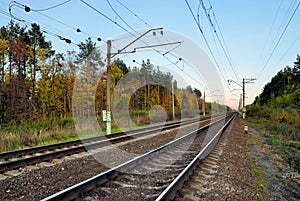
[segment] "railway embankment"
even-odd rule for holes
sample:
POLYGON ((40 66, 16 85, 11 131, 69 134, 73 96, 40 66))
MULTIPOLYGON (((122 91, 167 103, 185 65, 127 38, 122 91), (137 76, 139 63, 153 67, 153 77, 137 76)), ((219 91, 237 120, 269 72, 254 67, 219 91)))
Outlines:
POLYGON ((248 140, 248 145, 250 157, 255 165, 254 169, 258 177, 257 185, 261 188, 266 200, 286 200, 288 201, 300 199, 300 175, 297 171, 297 166, 293 165, 290 160, 296 160, 297 155, 293 154, 295 152, 299 152, 299 145, 297 148, 297 142, 296 144, 283 138, 278 135, 271 135, 267 128, 262 124, 252 119, 246 121, 242 121, 242 125, 249 125, 248 140))

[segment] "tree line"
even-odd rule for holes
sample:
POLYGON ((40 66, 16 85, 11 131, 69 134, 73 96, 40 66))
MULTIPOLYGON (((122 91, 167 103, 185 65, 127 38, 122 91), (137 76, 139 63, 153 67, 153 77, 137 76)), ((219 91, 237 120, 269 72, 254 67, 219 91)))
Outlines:
POLYGON ((261 94, 255 98, 254 104, 259 105, 272 105, 275 107, 285 107, 289 106, 295 108, 300 108, 300 56, 297 54, 296 60, 293 67, 287 66, 282 70, 281 70, 265 85, 261 94))
MULTIPOLYGON (((105 78, 106 72, 105 59, 101 53, 97 48, 95 43, 89 38, 79 44, 79 52, 71 51, 64 53, 58 53, 52 49, 51 41, 47 41, 43 32, 38 24, 33 24, 29 27, 22 27, 17 23, 11 22, 7 25, 0 28, 0 123, 3 124, 13 123, 20 124, 24 122, 45 120, 52 123, 59 119, 72 116, 72 96, 75 79, 79 78, 88 82, 96 77, 91 77, 100 72, 105 78)), ((155 105, 161 105, 170 115, 173 106, 171 89, 173 85, 176 96, 174 105, 178 116, 179 113, 185 112, 192 115, 191 111, 199 112, 199 108, 202 108, 201 93, 199 89, 194 89, 190 86, 183 88, 179 88, 176 82, 170 73, 163 72, 148 59, 142 62, 140 66, 128 67, 121 59, 115 59, 111 65, 112 77, 112 92, 120 80, 126 75, 146 81, 146 84, 136 90, 131 94, 119 100, 114 100, 116 108, 124 104, 128 104, 128 110, 132 112, 137 111, 147 111, 155 105), (180 111, 183 107, 185 111, 180 111)), ((94 98, 96 115, 101 116, 101 111, 106 109, 106 82, 104 78, 97 81, 97 87, 94 98)), ((210 106, 206 104, 206 111, 208 111, 210 106)))
POLYGON ((300 57, 298 54, 293 67, 287 66, 282 70, 281 70, 265 85, 261 94, 255 98, 253 104, 247 107, 247 111, 248 115, 259 119, 262 121, 266 121, 268 129, 273 133, 277 135, 283 135, 287 139, 300 141, 299 133, 300 117, 300 57))
POLYGON ((254 117, 262 126, 263 124, 266 131, 265 136, 267 136, 266 141, 268 144, 272 145, 272 150, 283 158, 290 167, 294 168, 295 171, 300 172, 300 142, 299 144, 300 138, 299 132, 300 126, 300 57, 298 54, 292 66, 287 66, 281 70, 265 85, 261 94, 255 98, 254 104, 247 106, 247 112, 250 117, 254 117))

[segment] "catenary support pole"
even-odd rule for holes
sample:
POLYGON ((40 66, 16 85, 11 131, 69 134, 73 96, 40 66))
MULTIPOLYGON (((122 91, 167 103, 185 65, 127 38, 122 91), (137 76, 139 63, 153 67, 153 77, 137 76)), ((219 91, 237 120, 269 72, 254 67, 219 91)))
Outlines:
POLYGON ((111 102, 110 98, 111 94, 110 90, 111 88, 111 66, 110 68, 111 62, 111 40, 108 40, 107 43, 107 81, 107 88, 106 93, 107 101, 106 116, 107 114, 106 123, 106 134, 111 134, 111 102))

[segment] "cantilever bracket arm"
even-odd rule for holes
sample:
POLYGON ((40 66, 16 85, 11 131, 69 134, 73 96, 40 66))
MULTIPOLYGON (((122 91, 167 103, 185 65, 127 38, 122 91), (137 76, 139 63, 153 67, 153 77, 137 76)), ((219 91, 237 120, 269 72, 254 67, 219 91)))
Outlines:
POLYGON ((121 49, 117 51, 119 52, 115 53, 111 53, 110 57, 111 55, 111 59, 112 58, 118 54, 122 53, 125 49, 137 41, 144 36, 150 32, 156 30, 160 30, 164 28, 152 28, 154 29, 150 29, 144 33, 140 36, 138 37, 127 45, 121 49))

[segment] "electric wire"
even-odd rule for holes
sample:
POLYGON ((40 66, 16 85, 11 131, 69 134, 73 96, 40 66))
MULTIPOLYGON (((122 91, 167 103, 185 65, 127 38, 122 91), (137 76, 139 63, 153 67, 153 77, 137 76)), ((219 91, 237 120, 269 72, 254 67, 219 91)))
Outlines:
POLYGON ((216 41, 216 39, 213 32, 214 32, 211 26, 209 26, 210 31, 212 36, 213 42, 214 43, 217 54, 218 57, 220 62, 220 66, 222 67, 223 71, 223 72, 225 75, 225 77, 227 77, 226 72, 224 68, 223 61, 222 63, 222 58, 220 53, 218 45, 216 41))
MULTIPOLYGON (((149 24, 135 13, 123 4, 118 0, 116 0, 118 3, 126 9, 132 14, 140 20, 149 27, 152 27, 149 24)), ((176 46, 169 50, 168 51, 164 45, 164 49, 167 51, 164 53, 158 53, 165 57, 166 54, 169 53, 180 46, 182 44, 178 44, 180 45, 176 46)), ((114 12, 127 26, 133 30, 133 28, 126 23, 125 22, 123 18, 117 13, 115 9, 110 5, 111 8, 114 12)), ((156 38, 161 45, 163 43, 158 39, 157 35, 156 38)), ((191 76, 185 72, 183 72, 187 75, 191 78, 191 76)), ((195 67, 192 66, 193 69, 197 71, 195 68, 195 67)), ((193 77, 192 79, 197 82, 199 81, 196 81, 193 77)), ((183 70, 181 69, 177 66, 182 72, 183 70)), ((108 0, 106 0, 109 4, 110 4, 108 0)), ((175 63, 173 62, 172 62, 173 64, 175 63)), ((201 83, 200 83, 201 85, 203 84, 201 83)), ((170 61, 169 58, 168 60, 170 61)))
MULTIPOLYGON (((190 6, 190 5, 187 0, 185 0, 187 6, 197 26, 201 34, 204 39, 205 43, 208 48, 210 53, 213 58, 214 61, 217 66, 222 77, 225 82, 226 84, 227 82, 224 76, 216 59, 215 55, 214 55, 210 46, 206 38, 202 29, 198 23, 197 24, 197 20, 190 6)), ((228 85, 227 83, 228 88, 230 89, 228 85)))
POLYGON ((123 30, 128 33, 130 33, 128 30, 117 22, 113 20, 109 17, 94 7, 90 4, 83 0, 80 0, 81 2, 96 12, 101 15, 108 20, 113 23, 117 26, 123 30))
POLYGON ((278 60, 276 64, 273 66, 278 66, 280 62, 280 61, 284 60, 283 59, 287 54, 290 50, 296 43, 300 38, 300 33, 296 38, 289 46, 286 50, 278 60))
MULTIPOLYGON (((203 1, 204 0, 199 0, 201 3, 201 5, 206 15, 210 25, 211 25, 212 28, 222 49, 227 60, 231 68, 231 69, 233 72, 237 81, 238 81, 238 77, 237 74, 234 69, 230 58, 229 57, 227 52, 221 40, 213 23, 209 13, 208 13, 203 1)), ((213 7, 210 5, 211 6, 210 9, 213 7)))
MULTIPOLYGON (((267 47, 268 42, 269 43, 271 36, 271 34, 274 28, 276 20, 279 14, 279 12, 281 8, 283 0, 281 0, 279 5, 277 9, 274 17, 270 28, 267 35, 262 51, 260 55, 261 55, 261 58, 258 60, 262 60, 264 53, 267 47)), ((260 65, 262 65, 261 63, 260 65)), ((262 64, 262 61, 261 62, 262 64)))
MULTIPOLYGON (((210 7, 210 9, 212 12, 214 20, 217 26, 217 28, 221 36, 221 38, 223 42, 225 48, 228 53, 229 51, 226 43, 222 32, 219 24, 215 13, 212 5, 210 1, 211 0, 208 0, 210 7)), ((232 63, 232 60, 230 55, 229 53, 229 57, 232 63)))
POLYGON ((6 17, 2 17, 5 19, 10 19, 10 15, 7 11, 0 9, 0 13, 4 15, 6 17), (7 17, 9 18, 6 18, 7 17))
POLYGON ((133 30, 133 28, 123 19, 113 7, 109 1, 110 0, 106 0, 106 2, 107 2, 109 6, 112 10, 121 20, 126 26, 133 30))
MULTIPOLYGON (((77 32, 77 33, 81 33, 89 37, 96 39, 98 41, 102 41, 102 40, 102 38, 94 36, 93 36, 90 34, 84 31, 79 28, 76 28, 69 25, 57 19, 43 13, 39 11, 37 11, 33 9, 32 10, 43 16, 52 20, 69 28, 77 32)), ((103 42, 107 42, 105 41, 103 41, 103 42)))
POLYGON ((287 29, 296 13, 298 8, 299 8, 300 4, 300 1, 299 1, 291 16, 280 36, 272 50, 271 53, 267 59, 263 67, 262 68, 262 69, 258 75, 257 79, 260 78, 260 77, 268 64, 274 53, 279 44, 287 30, 287 29))
MULTIPOLYGON (((164 57, 171 63, 184 73, 185 75, 189 77, 194 81, 199 84, 203 87, 205 88, 205 85, 199 82, 199 80, 197 80, 194 78, 188 73, 184 71, 184 66, 182 69, 177 65, 178 63, 178 61, 175 62, 170 59, 165 55, 162 57, 164 57)), ((186 60, 182 59, 180 60, 184 62, 186 60)), ((190 66, 194 68, 193 65, 188 65, 190 66)), ((172 53, 170 54, 174 56, 172 53)), ((176 55, 175 56, 176 58, 176 55)))
MULTIPOLYGON (((20 3, 15 4, 16 2, 17 1, 13 1, 9 6, 9 10, 10 16, 11 18, 25 24, 25 25, 30 26, 32 25, 32 22, 28 22, 28 20, 22 19, 19 18, 12 14, 12 8, 15 6, 16 6, 23 9, 25 6, 26 5, 21 5, 20 7, 20 3), (13 5, 14 3, 15 5, 13 5)), ((40 27, 40 28, 42 32, 52 36, 54 36, 60 39, 60 40, 64 40, 66 43, 71 44, 78 46, 78 44, 73 42, 73 41, 68 38, 64 37, 59 34, 58 34, 53 31, 51 31, 42 27, 40 27)))
POLYGON ((71 1, 72 0, 67 0, 63 2, 53 6, 47 8, 39 9, 34 9, 34 11, 39 11, 40 12, 41 11, 45 11, 53 9, 63 5, 71 1))
MULTIPOLYGON (((79 32, 84 34, 99 41, 105 42, 107 41, 101 41, 103 40, 99 37, 96 37, 89 34, 83 31, 78 28, 75 28, 63 22, 45 14, 40 11, 41 10, 49 10, 49 8, 45 9, 33 9, 26 5, 21 4, 16 1, 12 1, 20 8, 25 9, 26 12, 33 11, 45 17, 50 19, 67 27, 79 33, 79 32), (26 11, 26 8, 30 9, 26 11)), ((70 42, 70 39, 65 38, 57 34, 53 33, 53 31, 51 31, 48 30, 44 32, 47 33, 53 36, 57 36, 59 39, 64 40, 68 43, 72 43, 76 45, 79 45, 76 43, 70 42), (50 33, 52 32, 52 34, 50 33)), ((62 5, 70 1, 66 1, 62 3, 51 7, 50 7, 51 9, 62 5)), ((22 21, 21 19, 11 14, 14 17, 12 18, 19 20, 17 21, 22 21)), ((59 32, 60 31, 48 25, 45 25, 50 27, 50 28, 55 30, 59 32)), ((39 21, 35 19, 29 16, 27 16, 33 19, 35 21, 39 21)), ((44 24, 43 22, 39 22, 39 24, 44 24)), ((71 38, 70 35, 69 38, 71 38)), ((10 10, 11 12, 11 9, 10 10)))
POLYGON ((200 25, 200 1, 198 1, 197 14, 198 25, 199 23, 200 25))
POLYGON ((279 27, 275 35, 273 40, 275 44, 276 37, 277 38, 278 38, 280 34, 280 32, 283 28, 288 19, 288 18, 292 11, 294 6, 295 6, 297 0, 292 0, 290 3, 288 8, 286 12, 285 13, 284 17, 282 19, 279 27))
POLYGON ((151 26, 144 20, 135 13, 130 9, 118 0, 115 1, 117 2, 132 14, 141 21, 147 26, 150 28, 153 27, 151 26))
MULTIPOLYGON (((115 24, 128 33, 134 37, 136 36, 131 32, 130 32, 125 28, 121 25, 104 14, 94 7, 83 0, 80 0, 81 2, 85 4, 92 9, 103 16, 104 17, 115 24)), ((110 7, 115 14, 125 23, 125 25, 129 27, 132 31, 137 32, 133 29, 134 28, 130 26, 117 12, 111 5, 108 1, 110 7)), ((157 53, 161 55, 167 59, 168 61, 172 61, 170 60, 164 55, 160 52, 154 48, 152 47, 151 49, 155 51, 157 53)), ((141 39, 141 40, 145 45, 149 45, 146 42, 141 39)), ((178 66, 177 67, 180 69, 178 66)))
MULTIPOLYGON (((103 13, 96 9, 86 2, 82 0, 80 1, 85 4, 89 7, 96 11, 96 12, 100 14, 118 26, 127 32, 130 33, 127 29, 122 26, 115 21, 111 20, 108 16, 104 15, 103 13)), ((46 15, 42 13, 40 13, 41 9, 40 10, 34 9, 30 9, 33 11, 35 11, 42 15, 51 19, 68 27, 74 29, 74 28, 64 23, 57 20, 56 19, 46 15)), ((63 37, 59 35, 49 31, 43 30, 41 30, 45 33, 59 37, 62 40, 68 40, 63 37)), ((13 3, 16 3, 16 5, 15 4, 10 7, 16 6, 19 7, 20 8, 25 7, 30 8, 26 6, 21 4, 14 1, 13 3)), ((120 15, 117 16, 126 24, 126 25, 132 29, 133 29, 125 20, 124 21, 120 15)), ((15 16, 12 15, 13 18, 28 24, 28 22, 25 22, 25 20, 20 19, 15 16)), ((114 10, 110 3, 107 1, 112 9, 114 10)), ((54 6, 50 8, 58 7, 58 5, 54 6)), ((70 1, 68 1, 63 2, 66 3, 70 1)), ((135 15, 135 16, 139 17, 136 15, 135 15)), ((147 23, 146 23, 146 24, 150 25, 147 23)), ((69 39, 68 41, 70 42, 69 39)), ((60 5, 62 5, 61 3, 60 5)), ((115 10, 114 12, 116 12, 115 10)))
MULTIPOLYGON (((203 86, 203 84, 198 81, 189 74, 184 71, 178 67, 176 61, 175 63, 170 60, 170 59, 165 56, 168 52, 169 53, 177 48, 181 45, 181 43, 169 50, 164 46, 163 46, 166 51, 165 53, 162 53, 153 48, 151 48, 159 54, 166 58, 169 62, 174 63, 172 64, 176 66, 176 67, 182 71, 189 77, 197 83, 198 83, 203 86)), ((113 8, 113 10, 122 21, 123 21, 122 17, 121 16, 117 14, 117 13, 113 8)), ((146 24, 149 26, 150 26, 146 21, 141 18, 138 18, 141 20, 146 24)), ((155 36, 157 40, 160 44, 164 44, 157 38, 159 37, 155 36)), ((191 65, 194 70, 196 70, 197 73, 197 69, 192 65, 191 65)), ((137 18, 137 15, 133 12, 131 10, 131 14, 132 12, 137 18)), ((148 45, 148 44, 141 40, 141 41, 147 45, 148 45)), ((133 31, 133 28, 129 26, 129 29, 130 27, 133 31)), ((167 42, 169 41, 165 39, 167 42)))
MULTIPOLYGON (((172 61, 165 56, 168 54, 170 54, 176 58, 176 56, 171 52, 180 46, 181 44, 180 42, 178 45, 174 47, 169 50, 164 46, 163 46, 166 51, 167 52, 161 53, 160 53, 163 57, 167 58, 167 59, 169 62, 172 61)), ((204 85, 198 81, 189 74, 182 69, 177 65, 178 61, 177 60, 174 64, 173 60, 171 63, 174 65, 185 74, 197 83, 199 83, 203 88, 204 86, 204 85)), ((188 65, 197 73, 199 73, 197 68, 196 68, 192 65, 188 65)), ((156 36, 157 41, 161 44, 162 44, 158 37, 156 36)), ((184 62, 185 60, 181 58, 181 59, 179 60, 184 62)))
MULTIPOLYGON (((228 47, 225 41, 221 28, 218 21, 212 5, 210 1, 211 0, 208 0, 210 7, 210 9, 212 13, 215 23, 217 26, 217 28, 220 34, 225 50, 228 52, 229 59, 231 62, 232 64, 233 62, 230 54, 230 50, 229 52, 228 47)), ((239 78, 238 73, 235 73, 237 74, 237 78, 238 76, 239 78)))

